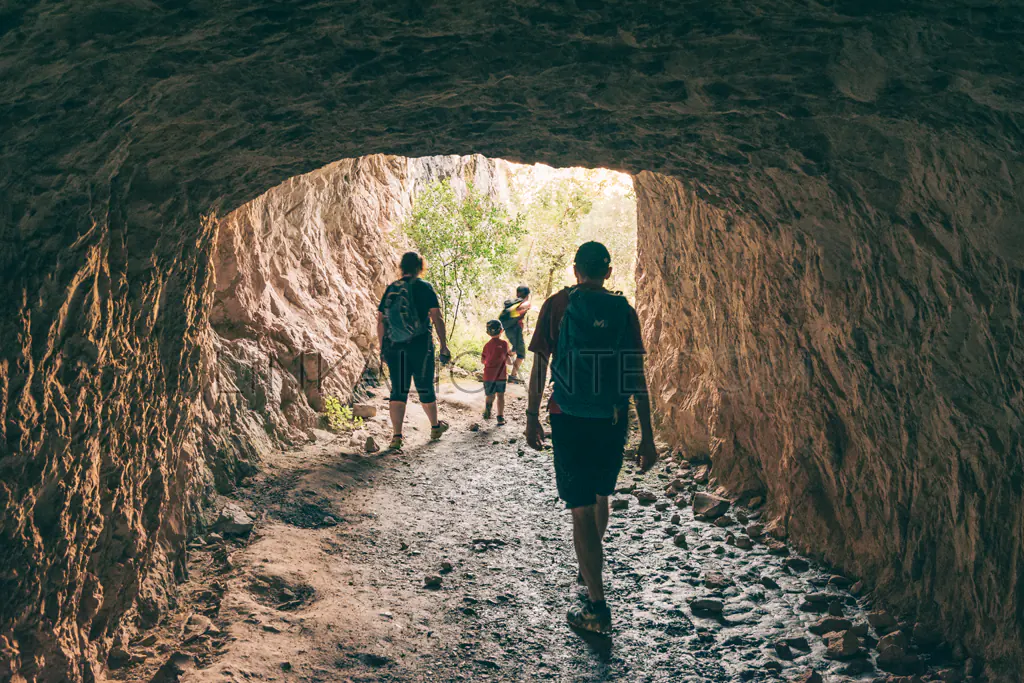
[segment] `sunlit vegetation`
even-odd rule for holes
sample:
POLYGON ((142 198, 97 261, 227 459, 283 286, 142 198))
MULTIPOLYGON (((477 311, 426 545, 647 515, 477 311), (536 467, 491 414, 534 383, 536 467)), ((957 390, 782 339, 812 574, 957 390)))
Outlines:
POLYGON ((632 300, 635 292, 636 236, 636 204, 630 176, 605 169, 556 169, 542 165, 526 166, 509 163, 511 197, 505 201, 487 196, 470 186, 462 197, 448 181, 435 182, 415 198, 411 218, 402 226, 407 237, 429 262, 427 277, 438 291, 457 364, 470 372, 479 369, 479 353, 488 338, 484 331, 486 321, 498 316, 504 300, 512 298, 518 285, 527 285, 532 291, 533 312, 527 320, 528 336, 543 301, 561 288, 575 284, 572 262, 577 246, 588 240, 603 241, 613 256, 613 274, 607 288, 620 291, 632 300))

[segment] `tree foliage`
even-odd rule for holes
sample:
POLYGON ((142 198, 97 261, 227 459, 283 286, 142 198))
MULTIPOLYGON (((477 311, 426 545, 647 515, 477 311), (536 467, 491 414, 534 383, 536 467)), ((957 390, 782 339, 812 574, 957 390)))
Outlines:
POLYGON ((561 285, 576 249, 580 243, 580 226, 593 207, 601 187, 575 177, 567 177, 548 183, 536 196, 527 209, 527 227, 530 237, 528 249, 523 266, 524 273, 531 288, 545 299, 561 285))
POLYGON ((428 263, 430 281, 434 285, 449 334, 453 334, 461 309, 480 293, 486 280, 512 272, 519 239, 526 233, 522 215, 510 216, 506 209, 468 183, 464 196, 460 197, 448 178, 430 185, 415 198, 411 215, 402 228, 428 263))

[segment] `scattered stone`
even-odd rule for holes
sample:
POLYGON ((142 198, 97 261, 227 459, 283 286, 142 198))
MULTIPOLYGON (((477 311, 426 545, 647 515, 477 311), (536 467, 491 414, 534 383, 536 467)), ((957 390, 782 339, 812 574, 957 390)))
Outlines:
POLYGON ((849 631, 853 625, 848 619, 836 617, 828 616, 811 626, 808 630, 815 635, 824 635, 827 633, 849 631))
POLYGON ((813 669, 809 669, 791 680, 794 683, 823 683, 822 676, 813 669))
POLYGON ((786 558, 782 565, 796 572, 801 573, 809 570, 810 566, 809 562, 801 558, 796 557, 786 558))
POLYGON ((723 515, 729 510, 731 503, 726 499, 704 492, 700 492, 694 495, 693 502, 693 509, 695 517, 698 515, 707 520, 713 520, 723 515))
POLYGON ((626 498, 617 498, 612 500, 611 507, 612 510, 623 510, 628 509, 629 505, 629 500, 626 498))
POLYGON ((746 524, 749 522, 749 518, 747 514, 742 510, 736 509, 734 513, 737 520, 740 524, 746 524))
POLYGON ((688 501, 684 495, 680 494, 677 498, 675 503, 677 508, 683 508, 688 505, 688 501))
POLYGON ((215 524, 215 528, 225 535, 245 535, 250 533, 254 526, 254 521, 240 506, 235 503, 228 503, 221 511, 215 524))
POLYGON ((374 438, 371 436, 367 436, 364 445, 364 451, 367 453, 377 453, 380 449, 374 438))
POLYGON ((157 634, 149 634, 139 641, 138 644, 141 647, 149 647, 156 644, 157 640, 157 634))
POLYGON ((859 652, 860 648, 859 638, 849 630, 842 632, 835 632, 827 633, 824 637, 826 645, 826 658, 842 660, 851 658, 859 652))
POLYGON ((292 664, 287 661, 280 663, 280 667, 283 671, 287 672, 292 670, 292 664))
POLYGON ((831 576, 828 581, 828 585, 840 589, 845 589, 854 583, 849 578, 837 574, 831 576))
POLYGON ((429 575, 424 578, 424 588, 431 589, 439 589, 442 584, 442 577, 438 575, 429 575))
POLYGON ((745 550, 749 550, 753 548, 753 540, 749 536, 743 535, 739 535, 734 538, 733 545, 738 548, 745 550))
POLYGON ((850 589, 851 594, 855 596, 860 596, 864 592, 865 586, 863 580, 855 582, 850 589))
POLYGON ((714 590, 721 590, 734 585, 734 581, 719 573, 710 573, 705 576, 704 581, 705 586, 714 590))
POLYGON ((747 526, 745 530, 747 535, 753 538, 757 538, 761 536, 763 532, 763 525, 759 523, 754 523, 747 526))
POLYGON ((724 528, 735 524, 735 520, 728 515, 723 515, 714 520, 714 524, 719 527, 724 528))
POLYGON ((805 601, 799 605, 798 609, 803 612, 816 613, 823 613, 828 611, 828 603, 816 602, 805 598, 805 601))
POLYGON ((756 496, 751 498, 747 505, 751 509, 756 509, 760 507, 763 503, 763 498, 760 496, 756 496))
POLYGON ((192 614, 185 623, 182 638, 183 644, 188 644, 197 640, 213 628, 213 623, 208 617, 197 614, 192 614))
POLYGON ((473 423, 468 427, 468 431, 473 432, 478 432, 480 429, 480 425, 477 423, 473 423))
POLYGON ((207 544, 216 544, 224 542, 224 537, 217 533, 211 533, 206 537, 207 544))
POLYGON ((810 644, 806 637, 800 636, 790 636, 783 639, 786 644, 792 648, 805 652, 809 652, 811 648, 810 644))
POLYGON ((443 560, 441 563, 441 573, 450 573, 453 569, 453 564, 447 560, 443 560))
POLYGON ((338 522, 333 516, 328 515, 324 517, 322 522, 324 526, 336 526, 338 522))
POLYGON ((697 598, 690 601, 691 609, 695 612, 704 612, 717 614, 721 614, 724 606, 721 600, 713 598, 697 598))
POLYGON ((896 627, 897 623, 895 619, 887 612, 883 610, 878 610, 867 614, 868 623, 878 632, 884 635, 896 627))
POLYGON ((905 650, 908 646, 908 642, 906 637, 901 631, 897 630, 882 637, 878 643, 877 648, 880 652, 891 647, 896 647, 905 650))
POLYGON ((673 525, 679 525, 681 522, 681 518, 680 514, 677 513, 672 515, 670 519, 670 523, 673 525))
POLYGON ((771 578, 767 576, 763 576, 759 579, 759 583, 764 587, 776 590, 780 588, 779 584, 771 578))
POLYGON ((827 604, 832 597, 830 594, 821 592, 816 592, 805 595, 805 599, 809 602, 814 603, 818 603, 827 604))
POLYGON ((789 554, 789 549, 784 543, 774 538, 769 538, 765 540, 765 546, 767 547, 769 554, 779 556, 784 556, 789 554))
POLYGON ((353 405, 351 409, 353 417, 357 417, 365 419, 376 417, 377 413, 377 409, 374 405, 357 403, 353 405))
POLYGON ((942 669, 935 672, 939 679, 945 683, 962 683, 964 676, 961 671, 954 669, 942 669))
POLYGON ((688 547, 686 537, 684 532, 680 532, 673 537, 673 541, 674 545, 680 548, 687 549, 688 547))
POLYGON ((640 504, 645 505, 653 503, 657 500, 657 496, 652 492, 642 489, 638 489, 631 492, 640 504))
POLYGON ((660 501, 655 504, 655 509, 660 512, 662 512, 668 509, 671 504, 667 501, 660 501))
POLYGON ((705 484, 708 482, 710 474, 710 466, 706 465, 702 465, 693 470, 693 481, 698 484, 705 484))
POLYGON ((789 645, 783 641, 778 641, 773 644, 773 648, 777 656, 781 659, 786 661, 790 661, 794 659, 793 653, 789 645))
POLYGON ((841 617, 844 616, 844 612, 842 602, 838 600, 832 600, 828 605, 828 613, 833 616, 841 617))

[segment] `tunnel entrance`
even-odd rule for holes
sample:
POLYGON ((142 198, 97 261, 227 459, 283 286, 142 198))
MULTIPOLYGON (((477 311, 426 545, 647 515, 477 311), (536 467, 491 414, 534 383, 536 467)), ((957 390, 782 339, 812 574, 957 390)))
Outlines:
MULTIPOLYGON (((578 244, 595 239, 608 245, 614 265, 609 287, 635 299, 636 239, 636 201, 630 176, 606 169, 561 168, 513 163, 479 156, 403 157, 373 155, 339 162, 289 180, 221 219, 214 259, 215 281, 211 319, 215 348, 212 381, 208 395, 221 445, 211 466, 219 491, 226 492, 255 469, 260 451, 308 442, 317 429, 333 426, 365 444, 363 421, 371 410, 357 405, 382 381, 375 312, 385 286, 397 277, 398 256, 407 249, 416 249, 428 262, 424 278, 435 286, 454 362, 437 377, 474 394, 488 320, 497 318, 505 302, 524 286, 533 291, 534 314, 525 321, 528 336, 539 305, 552 293, 573 282, 571 260, 578 244)), ((520 373, 529 373, 529 360, 520 373)))

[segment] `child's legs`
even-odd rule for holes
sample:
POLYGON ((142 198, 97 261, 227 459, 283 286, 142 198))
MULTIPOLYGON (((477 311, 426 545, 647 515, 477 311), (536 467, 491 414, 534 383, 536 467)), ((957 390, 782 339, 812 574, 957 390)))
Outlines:
MULTIPOLYGON (((497 416, 503 416, 505 400, 505 396, 504 392, 496 393, 497 411, 497 416)), ((494 398, 492 395, 488 400, 494 398)), ((490 403, 487 404, 490 405, 490 403)))

